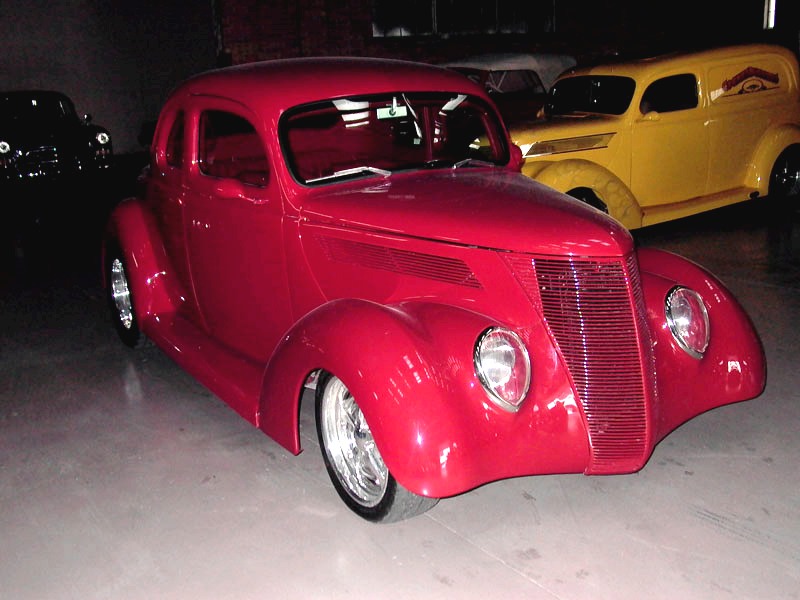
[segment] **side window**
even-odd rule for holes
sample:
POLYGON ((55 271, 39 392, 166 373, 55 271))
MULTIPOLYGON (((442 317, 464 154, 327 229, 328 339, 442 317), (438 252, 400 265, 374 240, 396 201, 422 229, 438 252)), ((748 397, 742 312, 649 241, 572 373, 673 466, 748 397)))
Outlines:
POLYGON ((213 177, 236 179, 248 185, 265 186, 268 181, 268 165, 263 144, 256 130, 249 121, 237 115, 224 111, 211 110, 201 113, 198 157, 200 172, 213 177))
POLYGON ((176 116, 170 130, 167 142, 165 155, 167 164, 173 167, 180 168, 183 162, 184 119, 184 114, 181 110, 176 116))
POLYGON ((663 113, 689 109, 697 107, 698 103, 697 81, 693 74, 682 74, 663 78, 654 82, 646 89, 641 100, 640 109, 643 114, 652 111, 663 113))

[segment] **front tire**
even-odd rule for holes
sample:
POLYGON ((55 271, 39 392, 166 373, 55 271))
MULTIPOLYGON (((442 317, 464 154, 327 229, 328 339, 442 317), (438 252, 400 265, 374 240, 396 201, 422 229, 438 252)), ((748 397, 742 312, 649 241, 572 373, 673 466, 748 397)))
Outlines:
POLYGON ((146 339, 139 328, 134 307, 134 299, 128 281, 128 273, 122 253, 118 246, 109 246, 105 267, 107 300, 113 324, 120 338, 124 344, 132 348, 136 348, 145 345, 146 339))
POLYGON ((580 188, 576 188, 568 192, 569 195, 601 211, 606 214, 610 214, 608 208, 604 202, 600 200, 596 194, 589 188, 584 187, 580 188))
POLYGON ((318 436, 326 468, 337 493, 351 510, 366 520, 385 523, 401 521, 425 512, 437 503, 439 499, 420 496, 406 489, 396 481, 386 467, 364 416, 352 395, 342 381, 329 373, 325 373, 318 379, 316 395, 316 419, 318 436))

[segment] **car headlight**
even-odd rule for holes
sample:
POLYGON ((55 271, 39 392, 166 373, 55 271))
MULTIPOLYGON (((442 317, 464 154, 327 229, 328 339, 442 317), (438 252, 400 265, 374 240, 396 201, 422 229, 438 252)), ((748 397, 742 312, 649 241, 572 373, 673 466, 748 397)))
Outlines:
POLYGON ((6 154, 10 152, 11 151, 11 147, 9 143, 5 141, 1 140, 0 141, 0 154, 6 154))
POLYGON ((110 135, 106 132, 98 132, 96 135, 96 141, 102 145, 109 143, 110 139, 110 135))
POLYGON ((710 324, 706 308, 702 298, 696 291, 676 285, 667 295, 665 305, 666 320, 673 336, 681 348, 694 358, 702 358, 710 340, 710 324))
POLYGON ((521 338, 514 332, 502 327, 492 327, 483 332, 476 342, 474 353, 474 361, 476 373, 489 398, 497 405, 506 410, 515 412, 526 395, 529 389, 531 374, 530 362, 527 350, 521 338))

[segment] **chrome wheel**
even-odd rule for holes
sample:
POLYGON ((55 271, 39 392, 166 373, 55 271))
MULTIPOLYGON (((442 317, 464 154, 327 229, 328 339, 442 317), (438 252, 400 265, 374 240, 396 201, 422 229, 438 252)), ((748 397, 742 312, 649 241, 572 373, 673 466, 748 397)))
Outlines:
POLYGON ((768 193, 770 197, 785 198, 794 196, 800 193, 800 147, 794 146, 782 152, 776 161, 771 174, 768 193))
POLYGON ((366 419, 352 394, 341 380, 328 372, 320 372, 316 391, 316 419, 318 436, 326 468, 335 489, 346 505, 359 516, 370 521, 386 523, 399 521, 421 514, 437 504, 438 499, 415 494, 398 483, 388 469, 378 449, 366 419))
POLYGON ((116 310, 116 315, 120 325, 126 330, 130 330, 133 325, 133 312, 128 283, 123 264, 119 258, 115 258, 112 262, 110 268, 110 290, 113 303, 116 310))
POLYGON ((148 338, 142 334, 138 325, 135 308, 136 303, 129 282, 122 251, 115 243, 109 243, 105 267, 106 293, 107 302, 114 327, 124 344, 132 348, 137 348, 149 344, 148 338))
POLYGON ((362 412, 347 388, 337 377, 331 377, 324 389, 320 399, 319 412, 320 437, 327 460, 336 478, 351 499, 361 506, 369 508, 377 506, 385 497, 390 476, 387 468, 377 448, 371 432, 362 412))

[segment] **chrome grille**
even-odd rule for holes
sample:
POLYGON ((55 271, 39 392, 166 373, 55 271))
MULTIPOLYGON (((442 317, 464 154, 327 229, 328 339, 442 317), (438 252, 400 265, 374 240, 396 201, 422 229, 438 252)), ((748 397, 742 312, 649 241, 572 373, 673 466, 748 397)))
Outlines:
POLYGON ((31 150, 26 153, 19 158, 17 164, 17 170, 22 174, 32 177, 40 175, 54 174, 59 172, 59 154, 57 148, 53 146, 42 146, 31 150))
POLYGON ((624 261, 618 258, 598 259, 537 257, 528 255, 514 255, 506 259, 534 305, 541 309, 545 321, 567 364, 585 416, 590 437, 592 457, 587 472, 597 474, 636 470, 643 464, 649 451, 647 408, 647 382, 652 374, 651 350, 644 321, 643 303, 637 265, 633 254, 624 261), (645 342, 640 349, 639 340, 643 335, 645 342))

